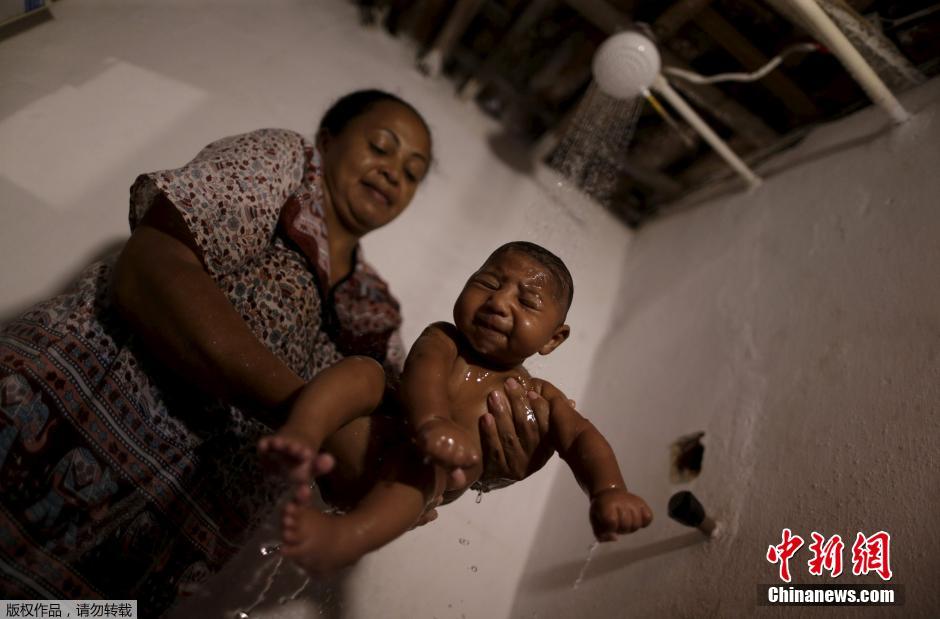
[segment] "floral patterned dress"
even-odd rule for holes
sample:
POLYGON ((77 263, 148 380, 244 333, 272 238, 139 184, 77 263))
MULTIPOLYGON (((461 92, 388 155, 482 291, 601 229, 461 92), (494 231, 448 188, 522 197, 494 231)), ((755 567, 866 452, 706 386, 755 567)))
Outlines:
MULTIPOLYGON (((0 331, 0 598, 137 599, 142 616, 157 615, 228 560, 277 499, 278 489, 265 482, 255 460, 255 440, 270 429, 241 411, 195 391, 149 356, 117 315, 109 296, 113 260, 90 265, 71 291, 38 305, 0 331)), ((352 274, 330 290, 323 286, 329 272, 326 225, 323 219, 319 157, 312 144, 296 133, 283 130, 262 130, 213 142, 185 167, 140 176, 131 189, 130 223, 133 229, 160 192, 177 208, 202 253, 206 269, 261 342, 306 380, 348 354, 368 354, 395 371, 402 359, 399 306, 380 277, 358 256, 352 274)))

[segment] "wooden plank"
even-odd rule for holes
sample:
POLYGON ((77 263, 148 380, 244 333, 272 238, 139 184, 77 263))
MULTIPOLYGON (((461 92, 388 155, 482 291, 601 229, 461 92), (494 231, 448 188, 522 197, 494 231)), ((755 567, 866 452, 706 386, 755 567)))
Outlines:
POLYGON ((561 0, 535 0, 528 4, 519 17, 515 20, 494 50, 487 57, 462 90, 464 97, 468 98, 471 93, 477 92, 499 74, 505 64, 512 62, 513 51, 520 40, 550 11, 556 8, 561 0))
POLYGON ((482 7, 484 0, 458 0, 453 6, 443 27, 435 39, 431 49, 418 61, 418 68, 431 77, 438 76, 458 45, 460 39, 482 7))
MULTIPOLYGON (((779 134, 747 108, 730 97, 714 86, 694 84, 680 80, 675 80, 670 82, 675 89, 710 115, 737 132, 755 147, 761 147, 776 140, 779 134)), ((670 50, 663 47, 660 51, 664 65, 690 70, 691 68, 670 50)))
MULTIPOLYGON (((759 50, 731 24, 711 8, 705 8, 695 18, 696 24, 742 64, 749 71, 755 71, 771 60, 759 50)), ((792 113, 801 119, 809 120, 820 117, 820 110, 804 92, 791 80, 778 69, 756 82, 766 88, 785 103, 792 113)))
POLYGON ((623 30, 632 28, 634 23, 632 19, 624 13, 604 0, 566 0, 566 3, 579 13, 583 17, 602 31, 611 34, 623 30))
POLYGON ((687 23, 696 17, 699 13, 710 5, 713 0, 678 0, 659 16, 653 25, 653 29, 661 44, 669 40, 687 23))

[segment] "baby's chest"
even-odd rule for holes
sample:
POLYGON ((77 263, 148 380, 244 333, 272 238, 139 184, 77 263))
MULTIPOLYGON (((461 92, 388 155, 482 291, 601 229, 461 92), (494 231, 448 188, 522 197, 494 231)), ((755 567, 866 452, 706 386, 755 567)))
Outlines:
POLYGON ((531 388, 532 379, 526 374, 517 370, 505 371, 495 371, 463 363, 454 368, 448 383, 448 395, 451 408, 452 419, 460 425, 468 428, 477 426, 479 417, 488 412, 487 399, 490 393, 496 391, 505 395, 505 381, 511 377, 522 383, 524 389, 531 388))

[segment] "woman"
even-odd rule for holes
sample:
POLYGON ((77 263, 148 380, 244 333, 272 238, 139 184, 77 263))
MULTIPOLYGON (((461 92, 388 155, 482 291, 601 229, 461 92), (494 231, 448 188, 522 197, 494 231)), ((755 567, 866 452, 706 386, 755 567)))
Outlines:
MULTIPOLYGON (((0 562, 3 597, 137 599, 142 613, 156 615, 227 561, 277 498, 278 491, 265 481, 254 456, 256 439, 280 423, 298 390, 318 372, 349 354, 370 355, 396 374, 402 358, 398 305, 377 273, 362 260, 358 239, 393 220, 410 202, 431 161, 431 133, 419 113, 399 98, 379 91, 360 91, 342 98, 323 116, 315 145, 289 130, 262 130, 213 142, 183 168, 141 175, 131 189, 131 237, 115 263, 96 263, 87 270, 73 291, 37 306, 0 332, 0 562)), ((523 393, 508 392, 511 398, 492 400, 493 417, 482 421, 489 474, 521 479, 531 455, 533 424, 526 424, 523 393)))

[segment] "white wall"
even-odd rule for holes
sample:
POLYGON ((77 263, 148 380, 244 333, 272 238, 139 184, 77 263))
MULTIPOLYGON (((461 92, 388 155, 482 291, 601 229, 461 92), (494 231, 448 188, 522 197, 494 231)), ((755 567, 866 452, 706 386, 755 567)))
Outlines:
MULTIPOLYGON (((594 327, 608 323, 630 235, 600 208, 574 197, 559 198, 552 177, 535 180, 513 172, 490 154, 486 136, 496 128, 470 103, 459 103, 449 82, 427 80, 413 70, 414 54, 401 42, 358 26, 354 5, 343 1, 115 2, 73 0, 52 6, 55 20, 0 43, 0 259, 3 280, 0 317, 7 317, 62 288, 94 257, 127 239, 127 190, 139 172, 181 165, 214 138, 257 128, 278 125, 311 135, 318 117, 333 99, 353 89, 378 86, 403 95, 424 112, 434 132, 436 165, 412 206, 398 221, 365 241, 366 256, 387 276, 404 306, 404 338, 410 343, 428 322, 449 318, 454 298, 467 277, 500 242, 517 239, 535 240, 558 252, 569 264, 577 284, 572 338, 553 356, 535 361, 531 367, 580 399, 589 378, 588 368, 603 331, 594 327)), ((439 520, 369 557, 340 583, 323 583, 297 603, 278 607, 277 598, 291 593, 303 582, 285 570, 254 616, 318 616, 320 610, 356 617, 507 617, 552 474, 547 472, 509 491, 488 495, 477 505, 470 496, 443 510, 439 520)), ((258 543, 277 536, 271 528, 260 533, 233 564, 175 617, 212 616, 250 604, 262 591, 273 561, 258 557, 258 543)))
MULTIPOLYGON (((469 105, 459 104, 448 82, 424 80, 411 69, 413 55, 399 42, 358 26, 352 4, 335 1, 121 2, 74 0, 53 5, 55 20, 0 43, 0 316, 6 316, 59 289, 94 256, 126 239, 127 189, 137 173, 182 163, 213 138, 262 126, 282 126, 309 133, 330 100, 354 87, 379 86, 401 93, 425 112, 435 132, 438 166, 408 213, 366 242, 366 253, 390 279, 405 308, 405 337, 411 341, 427 322, 446 317, 461 282, 491 248, 512 237, 537 240, 559 251, 573 269, 577 288, 571 342, 533 367, 568 391, 611 439, 632 486, 651 500, 658 517, 651 529, 598 551, 577 591, 570 590, 591 542, 585 502, 561 466, 475 505, 470 497, 442 511, 441 519, 368 558, 339 583, 322 583, 296 604, 277 605, 303 581, 282 573, 256 616, 439 617, 562 617, 739 615, 753 612, 755 584, 772 581, 774 573, 762 555, 784 527, 853 536, 855 531, 890 530, 896 582, 906 585, 910 615, 937 609, 937 497, 938 252, 940 141, 937 81, 908 96, 914 120, 878 138, 854 140, 880 127, 879 111, 870 110, 820 130, 796 150, 769 164, 780 171, 755 193, 716 200, 651 224, 634 239, 601 210, 511 172, 488 154, 484 135, 494 128, 469 105), (721 541, 684 547, 686 531, 664 517, 665 501, 676 488, 668 483, 668 446, 678 435, 705 430, 705 473, 691 486, 727 527, 721 541)), ((249 549, 176 617, 218 616, 258 597, 270 565, 249 549)))
MULTIPOLYGON (((652 503, 657 516, 650 529, 599 549, 577 590, 571 587, 584 565, 589 541, 579 490, 564 474, 554 481, 511 617, 747 616, 757 612, 757 584, 778 582, 776 568, 764 559, 769 544, 780 544, 781 530, 787 526, 810 542, 810 532, 843 536, 847 574, 836 581, 807 575, 807 547, 791 563, 795 582, 845 583, 880 582, 877 577, 852 577, 851 547, 857 532, 889 531, 893 582, 905 586, 906 606, 893 614, 936 616, 939 609, 940 533, 937 528, 940 437, 940 278, 940 80, 936 79, 903 98, 915 116, 907 125, 887 129, 880 109, 869 109, 815 131, 802 145, 763 166, 769 180, 755 192, 716 199, 648 225, 633 239, 623 265, 615 317, 596 356, 583 406, 617 447, 629 484, 652 503), (666 517, 666 503, 672 492, 690 487, 724 527, 724 536, 706 544, 666 517), (669 446, 678 436, 704 430, 706 447, 702 475, 688 486, 669 483, 669 446)), ((768 613, 789 616, 809 611, 790 608, 768 613)), ((848 610, 827 608, 818 613, 840 617, 848 610)))

